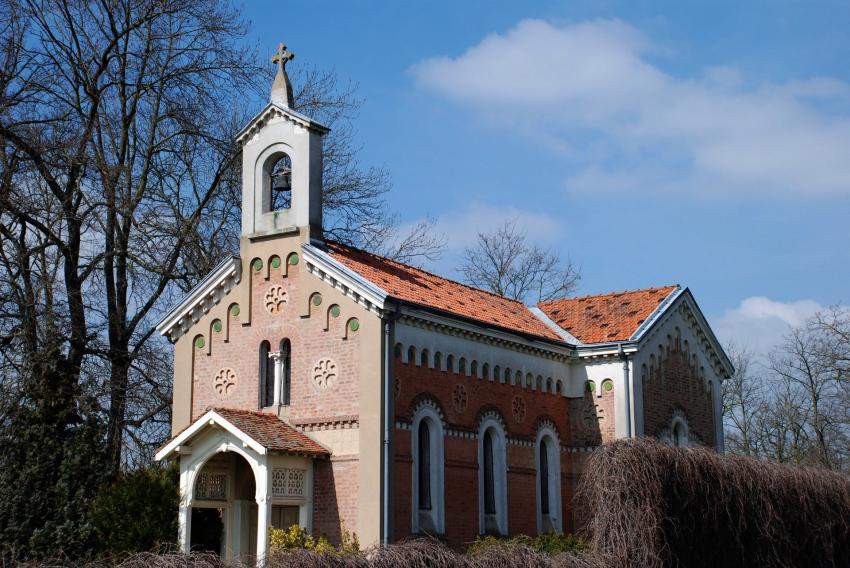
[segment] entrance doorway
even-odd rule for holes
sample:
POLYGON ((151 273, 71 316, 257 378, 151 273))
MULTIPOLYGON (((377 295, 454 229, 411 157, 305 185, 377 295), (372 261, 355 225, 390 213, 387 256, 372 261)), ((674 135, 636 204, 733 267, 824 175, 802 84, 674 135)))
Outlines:
POLYGON ((223 509, 218 508, 196 507, 192 507, 191 530, 191 550, 194 552, 210 552, 221 555, 224 528, 223 515, 223 509))

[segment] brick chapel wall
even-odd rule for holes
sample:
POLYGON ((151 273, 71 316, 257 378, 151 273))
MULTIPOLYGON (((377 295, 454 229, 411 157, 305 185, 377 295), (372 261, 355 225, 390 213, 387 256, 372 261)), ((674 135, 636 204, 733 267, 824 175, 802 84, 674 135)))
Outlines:
POLYGON ((671 314, 646 341, 635 360, 634 372, 638 387, 642 394, 642 434, 669 440, 674 416, 684 419, 688 426, 689 442, 713 447, 717 446, 717 401, 712 399, 720 393, 711 393, 720 383, 716 360, 709 355, 710 349, 703 331, 693 316, 688 303, 682 302, 673 309, 671 314))
POLYGON ((318 278, 307 272, 298 237, 282 237, 257 243, 243 242, 242 281, 190 330, 180 341, 190 340, 189 365, 175 359, 175 368, 191 370, 191 394, 175 400, 175 407, 191 409, 191 421, 196 419, 212 406, 273 412, 277 409, 259 409, 259 346, 266 339, 276 352, 283 337, 291 342, 291 404, 280 411, 280 416, 330 449, 333 455, 329 460, 315 460, 314 503, 314 529, 337 542, 341 522, 368 544, 378 541, 377 501, 360 485, 360 478, 374 476, 375 427, 362 431, 364 400, 368 409, 365 420, 376 423, 373 398, 379 399, 379 389, 364 388, 364 375, 369 385, 379 379, 376 339, 380 343, 379 320, 318 278), (352 331, 350 321, 357 319, 360 329, 352 331), (322 299, 318 306, 312 301, 318 292, 322 299))
MULTIPOLYGON (((434 369, 432 364, 421 365, 421 358, 405 361, 397 356, 394 368, 396 383, 395 411, 397 424, 394 441, 395 464, 394 471, 394 534, 396 541, 410 535, 412 507, 412 465, 410 424, 418 402, 424 398, 435 401, 442 411, 448 436, 444 439, 445 459, 445 502, 446 540, 452 547, 463 548, 475 539, 479 532, 479 476, 477 458, 479 420, 484 412, 497 411, 504 422, 508 439, 507 458, 508 530, 510 534, 536 534, 536 476, 534 446, 538 426, 545 419, 555 426, 563 448, 571 441, 570 399, 553 392, 546 392, 458 373, 457 360, 453 371, 434 369)), ((572 498, 571 452, 561 450, 561 469, 562 516, 565 531, 571 529, 570 503, 572 498)))

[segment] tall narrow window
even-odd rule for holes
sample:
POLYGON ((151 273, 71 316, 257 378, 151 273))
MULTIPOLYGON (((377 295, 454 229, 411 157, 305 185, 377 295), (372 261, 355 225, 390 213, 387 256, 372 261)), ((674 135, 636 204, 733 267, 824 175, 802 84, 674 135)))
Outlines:
POLYGON ((272 359, 269 357, 270 351, 270 342, 264 341, 260 344, 258 365, 259 371, 259 387, 260 399, 259 403, 261 408, 271 406, 274 399, 274 368, 272 359))
POLYGON ((280 359, 281 371, 282 389, 283 391, 281 396, 283 405, 290 405, 291 381, 291 345, 289 339, 283 339, 280 343, 280 359))
POLYGON ((431 463, 430 456, 431 452, 430 429, 426 420, 422 420, 419 425, 418 434, 418 473, 419 485, 418 506, 420 510, 431 510, 431 463))
POLYGON ((492 430, 488 430, 485 435, 483 443, 484 473, 484 510, 485 514, 496 514, 495 484, 493 434, 492 430))
POLYGON ((548 515, 550 510, 549 503, 549 473, 547 443, 548 442, 542 441, 539 448, 540 454, 539 460, 540 474, 540 488, 541 510, 543 515, 548 515))

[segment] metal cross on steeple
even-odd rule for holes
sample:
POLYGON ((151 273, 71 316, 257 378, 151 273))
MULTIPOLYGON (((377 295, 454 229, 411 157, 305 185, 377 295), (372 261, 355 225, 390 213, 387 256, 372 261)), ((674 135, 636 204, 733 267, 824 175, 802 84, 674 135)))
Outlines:
POLYGON ((278 64, 278 71, 273 84, 271 94, 271 101, 276 104, 290 108, 294 107, 294 100, 292 87, 285 69, 286 63, 294 58, 295 54, 287 50, 285 43, 280 43, 275 54, 271 57, 271 62, 278 64))

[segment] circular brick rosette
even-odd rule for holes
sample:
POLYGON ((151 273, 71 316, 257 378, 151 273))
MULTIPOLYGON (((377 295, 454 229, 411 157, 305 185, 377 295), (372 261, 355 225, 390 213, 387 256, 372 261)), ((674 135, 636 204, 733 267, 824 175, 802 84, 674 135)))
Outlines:
POLYGON ((233 390, 237 387, 238 382, 238 378, 235 372, 232 368, 222 368, 216 375, 213 382, 213 389, 218 397, 223 399, 230 395, 233 390))
POLYGON ((264 305, 267 311, 273 315, 279 315, 283 310, 287 301, 287 293, 283 286, 279 285, 272 285, 267 291, 264 298, 264 305))

